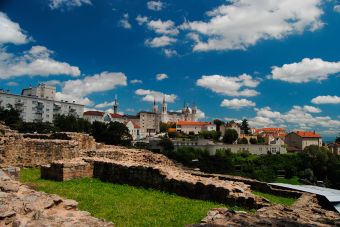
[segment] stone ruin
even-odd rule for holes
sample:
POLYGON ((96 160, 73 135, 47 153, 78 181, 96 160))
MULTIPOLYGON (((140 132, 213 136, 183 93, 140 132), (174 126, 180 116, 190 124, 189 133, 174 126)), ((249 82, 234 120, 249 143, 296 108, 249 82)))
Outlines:
MULTIPOLYGON (((263 223, 269 223, 272 217, 279 219, 294 218, 295 222, 302 225, 305 220, 297 218, 302 208, 301 203, 290 208, 274 205, 268 201, 251 193, 251 189, 255 189, 281 195, 302 196, 297 192, 270 188, 266 183, 243 178, 222 175, 206 174, 186 169, 177 164, 160 154, 155 154, 150 151, 98 144, 90 135, 75 133, 67 133, 68 140, 39 138, 39 136, 22 135, 5 127, 0 124, 0 151, 0 167, 16 166, 25 167, 41 166, 41 178, 61 181, 89 177, 95 177, 103 181, 133 185, 165 191, 192 198, 216 201, 222 203, 244 207, 258 209, 255 215, 246 214, 242 212, 234 212, 224 209, 215 209, 209 212, 207 217, 199 225, 207 226, 230 225, 236 226, 248 223, 242 219, 249 220, 248 224, 255 223, 259 225, 263 223)), ((38 226, 42 223, 49 223, 53 226, 60 226, 69 222, 76 226, 81 226, 86 222, 88 226, 110 226, 111 224, 91 217, 87 212, 77 211, 74 205, 71 210, 67 204, 76 204, 76 202, 32 190, 16 181, 10 180, 0 179, 0 202, 7 205, 0 205, 0 227, 4 224, 10 224, 14 226, 38 226), (34 197, 39 199, 39 204, 27 205, 36 207, 36 209, 25 211, 26 201, 34 197)), ((339 214, 322 209, 313 196, 313 205, 311 209, 303 207, 305 214, 323 218, 318 220, 310 218, 310 223, 324 225, 338 224, 339 214)))

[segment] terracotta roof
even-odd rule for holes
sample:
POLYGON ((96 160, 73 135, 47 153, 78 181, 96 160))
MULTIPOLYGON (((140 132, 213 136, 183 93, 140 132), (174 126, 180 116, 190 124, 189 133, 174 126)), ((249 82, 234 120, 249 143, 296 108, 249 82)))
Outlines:
POLYGON ((188 125, 194 126, 198 126, 211 125, 211 123, 209 122, 199 122, 183 121, 179 121, 178 120, 177 125, 181 125, 183 126, 185 125, 190 126, 188 125))
POLYGON ((121 118, 124 116, 119 114, 110 113, 110 116, 113 118, 121 118))
POLYGON ((98 111, 86 111, 86 113, 85 111, 83 115, 92 116, 103 116, 104 114, 104 112, 98 111))
POLYGON ((258 132, 261 131, 266 131, 264 132, 268 131, 266 132, 271 131, 269 132, 275 131, 273 132, 281 131, 285 131, 285 129, 283 128, 260 128, 255 130, 258 132))
POLYGON ((320 138, 322 137, 318 134, 314 133, 316 132, 299 131, 295 131, 297 132, 293 132, 295 133, 299 136, 303 138, 320 138))
POLYGON ((168 128, 168 132, 176 132, 176 128, 168 128))

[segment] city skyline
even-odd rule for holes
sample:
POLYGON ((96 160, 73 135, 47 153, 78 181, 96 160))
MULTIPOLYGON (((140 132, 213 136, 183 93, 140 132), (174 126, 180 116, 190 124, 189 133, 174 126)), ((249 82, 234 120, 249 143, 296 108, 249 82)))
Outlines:
POLYGON ((184 101, 197 103, 201 119, 212 120, 216 118, 226 120, 247 118, 252 127, 284 127, 290 130, 316 130, 324 136, 336 136, 340 130, 340 94, 339 90, 340 72, 340 34, 338 29, 340 24, 340 2, 309 0, 297 3, 291 0, 281 1, 250 1, 246 0, 230 1, 165 1, 75 0, 69 1, 59 0, 22 2, 13 0, 0 2, 0 88, 8 89, 17 95, 24 88, 41 82, 57 86, 57 99, 78 101, 86 105, 87 109, 107 110, 111 107, 117 93, 121 110, 126 114, 133 114, 141 110, 151 110, 154 99, 161 104, 164 94, 171 111, 181 110, 184 101), (261 17, 255 16, 261 11, 261 17))

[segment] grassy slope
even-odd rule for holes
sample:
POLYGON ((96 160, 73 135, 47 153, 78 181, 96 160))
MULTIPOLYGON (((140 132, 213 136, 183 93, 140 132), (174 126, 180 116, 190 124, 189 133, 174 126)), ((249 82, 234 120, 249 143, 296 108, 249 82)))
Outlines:
POLYGON ((252 191, 253 193, 254 194, 267 199, 271 202, 276 204, 280 204, 288 206, 290 206, 298 199, 294 198, 293 198, 278 196, 266 193, 264 193, 256 191, 252 191))
POLYGON ((296 176, 295 176, 290 179, 281 178, 277 178, 275 181, 275 183, 283 183, 295 185, 301 185, 303 184, 298 181, 300 179, 296 176))
POLYGON ((157 191, 138 188, 125 185, 120 185, 102 182, 96 179, 88 179, 75 180, 64 182, 57 182, 39 179, 40 174, 38 169, 23 169, 21 172, 21 181, 30 185, 39 190, 49 193, 57 194, 63 197, 73 199, 79 202, 79 209, 88 211, 96 217, 111 221, 118 226, 181 226, 192 223, 199 223, 201 219, 205 216, 209 209, 219 207, 225 207, 225 205, 204 201, 189 199, 174 195, 157 191))

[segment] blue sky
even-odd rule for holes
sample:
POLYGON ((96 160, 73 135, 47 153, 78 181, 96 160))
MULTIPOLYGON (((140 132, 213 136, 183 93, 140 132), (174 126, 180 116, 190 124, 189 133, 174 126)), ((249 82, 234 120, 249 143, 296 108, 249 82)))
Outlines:
POLYGON ((291 130, 316 130, 325 136, 336 136, 340 130, 340 2, 333 0, 312 0, 298 1, 292 0, 262 1, 240 0, 226 1, 188 0, 184 1, 98 0, 33 0, 27 1, 1 0, 0 7, 0 87, 18 94, 22 88, 44 82, 57 85, 58 99, 81 101, 90 109, 108 110, 116 94, 119 99, 120 111, 129 114, 150 109, 154 98, 160 101, 164 93, 172 111, 181 109, 184 102, 197 104, 202 120, 223 119, 227 120, 247 118, 253 127, 272 126, 281 126, 291 130))

